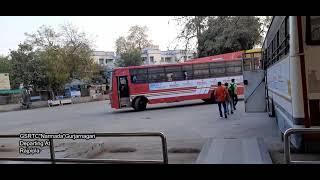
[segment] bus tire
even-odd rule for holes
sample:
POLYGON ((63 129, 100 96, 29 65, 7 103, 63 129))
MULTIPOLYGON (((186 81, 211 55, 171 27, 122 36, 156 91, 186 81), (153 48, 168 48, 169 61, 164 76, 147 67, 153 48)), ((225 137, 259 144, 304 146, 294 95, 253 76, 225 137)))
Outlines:
POLYGON ((205 103, 212 104, 216 103, 215 102, 214 100, 210 99, 202 99, 205 103))
POLYGON ((142 111, 146 109, 147 103, 148 102, 147 98, 143 97, 138 97, 134 100, 133 107, 135 110, 136 111, 142 111))
POLYGON ((205 103, 212 104, 216 103, 215 98, 212 92, 211 98, 207 99, 202 99, 205 103))

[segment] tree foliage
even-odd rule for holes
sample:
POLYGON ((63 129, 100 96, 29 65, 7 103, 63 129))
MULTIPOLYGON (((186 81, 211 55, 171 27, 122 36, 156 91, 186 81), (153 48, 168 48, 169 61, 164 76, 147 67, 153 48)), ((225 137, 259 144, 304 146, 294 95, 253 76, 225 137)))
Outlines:
POLYGON ((195 45, 197 49, 198 56, 201 57, 225 53, 247 49, 251 49, 256 45, 260 44, 262 39, 263 34, 271 19, 270 17, 241 16, 185 16, 174 18, 179 23, 177 24, 182 26, 182 29, 177 39, 183 39, 185 44, 186 50, 188 47, 192 39, 197 40, 195 45))
POLYGON ((11 75, 13 79, 12 83, 16 88, 19 83, 23 83, 25 85, 32 85, 38 88, 52 90, 55 92, 62 90, 64 85, 74 79, 79 79, 88 81, 92 79, 94 75, 98 70, 95 66, 91 56, 92 52, 92 43, 84 32, 81 32, 75 27, 70 24, 62 25, 60 31, 56 31, 52 27, 46 26, 42 26, 34 33, 25 33, 26 39, 24 43, 19 45, 19 49, 11 51, 10 55, 12 59, 11 75))
POLYGON ((142 60, 141 55, 141 51, 137 49, 131 49, 125 52, 121 53, 121 58, 117 60, 116 65, 119 67, 137 66, 141 65, 143 63, 142 60))
POLYGON ((10 62, 11 61, 7 58, 9 57, 1 56, 0 57, 0 73, 9 73, 11 65, 10 62))
POLYGON ((140 26, 136 25, 137 26, 132 26, 129 30, 128 35, 125 37, 122 36, 117 39, 115 43, 117 55, 120 57, 117 61, 116 64, 118 67, 137 66, 142 64, 141 51, 144 48, 152 46, 152 42, 148 38, 147 31, 147 27, 143 26, 144 27, 140 26))
POLYGON ((207 23, 209 16, 183 16, 179 17, 175 17, 174 19, 178 24, 178 26, 182 26, 182 28, 179 34, 178 35, 177 39, 182 40, 183 44, 184 42, 185 50, 192 48, 192 40, 196 39, 195 46, 198 47, 198 39, 201 38, 201 35, 203 31, 207 28, 207 23))
POLYGON ((198 40, 198 56, 201 57, 232 52, 241 50, 252 49, 254 45, 260 43, 261 38, 260 31, 260 26, 259 19, 253 16, 240 16, 236 17, 230 16, 220 16, 218 17, 210 17, 208 20, 208 28, 202 32, 198 40))
POLYGON ((41 60, 36 54, 37 54, 33 47, 29 44, 25 43, 18 45, 18 49, 17 50, 13 50, 10 52, 11 60, 10 76, 11 82, 11 87, 15 88, 19 87, 21 83, 26 86, 29 85, 33 85, 37 87, 44 87, 46 84, 45 70, 44 65, 45 65, 41 60))

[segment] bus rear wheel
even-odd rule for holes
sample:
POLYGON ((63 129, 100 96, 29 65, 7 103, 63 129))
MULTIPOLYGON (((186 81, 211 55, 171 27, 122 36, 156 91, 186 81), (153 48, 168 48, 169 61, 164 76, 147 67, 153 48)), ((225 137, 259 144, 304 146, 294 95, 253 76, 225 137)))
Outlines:
POLYGON ((207 99, 202 99, 205 103, 212 104, 216 103, 214 95, 212 95, 211 98, 207 99))
POLYGON ((137 111, 142 111, 146 109, 147 103, 147 99, 142 97, 139 97, 135 99, 133 105, 134 110, 137 111))

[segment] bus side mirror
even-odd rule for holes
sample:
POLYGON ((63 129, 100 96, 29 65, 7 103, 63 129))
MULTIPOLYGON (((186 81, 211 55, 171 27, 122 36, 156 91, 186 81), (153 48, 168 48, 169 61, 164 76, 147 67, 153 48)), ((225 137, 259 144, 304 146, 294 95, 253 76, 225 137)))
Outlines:
POLYGON ((248 85, 248 80, 244 80, 244 85, 248 85))

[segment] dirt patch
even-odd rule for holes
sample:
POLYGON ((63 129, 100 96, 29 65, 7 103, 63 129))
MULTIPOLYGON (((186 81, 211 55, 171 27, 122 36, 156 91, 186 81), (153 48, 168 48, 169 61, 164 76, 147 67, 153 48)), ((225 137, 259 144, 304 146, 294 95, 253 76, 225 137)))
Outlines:
POLYGON ((200 153, 200 149, 194 148, 177 148, 173 147, 175 148, 171 148, 167 151, 170 153, 200 153))
MULTIPOLYGON (((272 143, 268 144, 268 150, 273 164, 285 164, 284 153, 283 144, 280 142, 276 143, 272 143)), ((291 160, 294 161, 319 161, 320 159, 320 153, 300 153, 295 149, 293 148, 289 151, 291 151, 291 160)))
MULTIPOLYGON (((161 143, 153 138, 147 139, 134 138, 129 140, 127 139, 111 138, 106 141, 99 141, 99 140, 88 142, 87 141, 81 142, 68 142, 68 141, 55 144, 55 152, 56 158, 69 158, 92 159, 108 159, 131 160, 162 160, 163 158, 161 143)), ((195 162, 202 147, 206 139, 171 139, 167 141, 168 145, 168 158, 170 164, 190 164, 195 162)), ((18 157, 19 153, 17 152, 17 148, 13 146, 7 146, 1 147, 2 144, 0 144, 0 150, 5 151, 13 150, 13 152, 0 152, 0 157, 18 157)), ((49 148, 45 148, 41 156, 49 157, 49 148)))
POLYGON ((11 148, 8 148, 10 147, 1 146, 0 148, 0 152, 14 152, 18 150, 11 148))
POLYGON ((108 152, 113 153, 127 153, 134 152, 137 150, 135 148, 127 147, 121 147, 123 148, 118 148, 109 150, 108 152))
MULTIPOLYGON (((305 153, 307 154, 295 153, 291 153, 291 160, 294 161, 320 161, 320 154, 313 154, 305 153)), ((270 156, 273 163, 274 164, 285 164, 284 155, 285 154, 278 151, 270 151, 270 156)))
POLYGON ((7 144, 4 144, 0 145, 0 152, 17 152, 17 147, 13 146, 15 145, 7 144))

